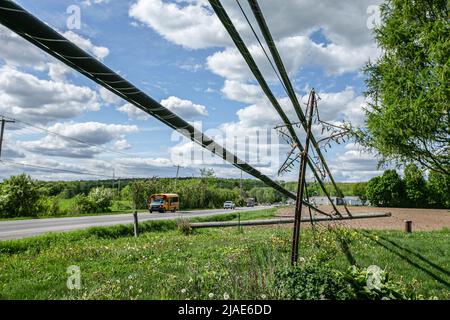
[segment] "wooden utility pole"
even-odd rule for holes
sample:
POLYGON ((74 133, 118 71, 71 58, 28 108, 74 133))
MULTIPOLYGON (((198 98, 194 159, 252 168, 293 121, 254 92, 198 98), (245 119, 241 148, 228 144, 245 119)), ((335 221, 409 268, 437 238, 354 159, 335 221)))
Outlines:
POLYGON ((304 150, 300 153, 301 162, 300 167, 297 194, 295 210, 295 216, 293 234, 292 242, 291 261, 291 265, 296 265, 298 260, 298 250, 300 238, 300 233, 301 215, 305 186, 305 182, 306 164, 308 160, 308 155, 311 132, 312 121, 316 99, 314 90, 312 90, 309 99, 307 109, 307 114, 309 110, 309 116, 307 125, 306 140, 304 150))
POLYGON ((2 117, 1 121, 0 136, 0 160, 1 158, 2 147, 4 132, 5 124, 8 123, 13 123, 16 121, 12 120, 8 120, 2 117))

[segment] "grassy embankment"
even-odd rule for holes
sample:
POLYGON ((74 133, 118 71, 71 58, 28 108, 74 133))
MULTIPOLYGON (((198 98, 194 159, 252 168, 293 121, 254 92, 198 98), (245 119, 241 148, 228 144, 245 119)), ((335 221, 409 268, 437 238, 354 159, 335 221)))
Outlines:
MULTIPOLYGON (((252 227, 240 232, 235 228, 199 230, 188 236, 178 232, 176 221, 154 221, 141 224, 143 232, 138 239, 132 238, 132 226, 119 226, 91 229, 60 234, 52 234, 28 239, 0 242, 0 298, 5 299, 199 299, 223 298, 225 293, 232 298, 247 299, 278 298, 273 284, 275 271, 286 267, 289 260, 291 233, 289 227, 252 227), (68 275, 65 270, 73 264, 81 268, 81 290, 68 290, 66 284, 68 275)), ((435 296, 449 299, 450 267, 450 230, 446 229, 440 231, 406 234, 396 231, 370 232, 368 237, 352 231, 351 252, 360 266, 377 265, 386 270, 396 279, 403 282, 408 292, 427 298, 435 296)), ((349 266, 336 243, 333 234, 323 230, 314 235, 311 230, 303 229, 300 255, 307 260, 319 255, 329 255, 333 257, 330 262, 338 269, 345 270, 349 266)), ((265 211, 242 213, 241 220, 272 217, 275 209, 265 211)), ((225 216, 196 219, 204 221, 237 219, 235 212, 225 216)))

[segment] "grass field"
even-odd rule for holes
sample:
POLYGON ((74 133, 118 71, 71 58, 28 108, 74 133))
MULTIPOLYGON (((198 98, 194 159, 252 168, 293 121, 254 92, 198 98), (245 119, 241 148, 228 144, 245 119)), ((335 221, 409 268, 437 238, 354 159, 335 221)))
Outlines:
MULTIPOLYGON (((131 237, 131 226, 96 228, 62 234, 53 234, 28 239, 0 242, 0 299, 222 299, 224 295, 234 299, 253 299, 278 298, 274 289, 274 273, 286 267, 289 260, 291 233, 288 227, 256 227, 246 228, 241 232, 234 228, 200 230, 190 235, 184 235, 176 229, 176 222, 149 222, 142 227, 144 232, 138 239, 131 237), (72 265, 79 266, 81 271, 81 290, 69 290, 66 285, 67 268, 72 265)), ((352 240, 349 248, 360 267, 376 265, 387 270, 394 280, 402 282, 409 293, 417 298, 433 298, 450 299, 450 229, 438 231, 407 234, 395 231, 350 232, 352 240)), ((315 234, 305 228, 302 234, 301 255, 306 260, 325 254, 333 257, 330 263, 340 270, 346 270, 349 265, 333 238, 333 233, 323 230, 315 234)), ((246 217, 242 214, 241 220, 273 216, 274 210, 251 213, 246 217)), ((219 218, 225 220, 236 219, 235 213, 219 218)))

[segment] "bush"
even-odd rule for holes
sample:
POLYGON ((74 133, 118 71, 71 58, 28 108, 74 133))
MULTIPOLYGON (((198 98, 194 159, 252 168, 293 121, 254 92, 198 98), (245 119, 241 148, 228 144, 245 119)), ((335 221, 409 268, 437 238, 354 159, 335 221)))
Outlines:
POLYGON ((38 202, 38 208, 39 215, 50 216, 59 216, 64 214, 67 213, 63 211, 60 206, 58 197, 41 197, 38 202))
POLYGON ((280 299, 290 299, 313 300, 321 299, 342 300, 351 300, 368 299, 372 300, 387 299, 406 299, 401 285, 390 281, 386 272, 382 271, 377 275, 377 281, 376 285, 371 285, 373 274, 370 270, 360 269, 354 266, 343 272, 333 269, 330 265, 316 262, 308 262, 297 267, 291 268, 276 272, 275 277, 275 288, 280 299))
POLYGON ((42 194, 36 181, 31 179, 31 177, 25 174, 22 174, 17 176, 12 176, 8 179, 4 180, 0 185, 0 217, 9 218, 9 217, 32 216, 37 215, 38 211, 39 199, 42 194))
POLYGON ((95 211, 95 207, 89 197, 82 194, 79 194, 74 197, 73 206, 73 208, 74 212, 79 214, 94 213, 95 211))
POLYGON ((373 206, 394 207, 402 207, 405 203, 404 183, 395 170, 386 170, 382 176, 372 178, 368 183, 366 191, 368 199, 373 206))
POLYGON ((95 212, 109 212, 113 197, 114 194, 113 194, 112 190, 104 187, 96 187, 91 190, 88 196, 91 203, 92 203, 95 212))

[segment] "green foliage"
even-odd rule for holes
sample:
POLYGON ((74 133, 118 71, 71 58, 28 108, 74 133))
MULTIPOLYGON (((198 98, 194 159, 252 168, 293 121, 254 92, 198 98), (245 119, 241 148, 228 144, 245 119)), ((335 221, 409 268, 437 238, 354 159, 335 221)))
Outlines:
POLYGON ((367 95, 372 102, 367 112, 366 129, 356 133, 360 140, 365 146, 377 150, 387 161, 392 160, 402 163, 417 162, 426 168, 444 174, 450 174, 449 139, 449 110, 450 92, 448 82, 450 78, 450 29, 448 20, 449 14, 447 0, 386 0, 381 7, 382 24, 375 29, 375 37, 378 45, 382 50, 382 55, 375 63, 369 62, 364 70, 367 76, 367 95))
POLYGON ((320 263, 309 261, 296 267, 285 269, 276 273, 276 289, 279 296, 283 299, 318 300, 369 300, 392 299, 407 299, 404 294, 402 285, 389 280, 387 273, 384 270, 379 273, 378 283, 374 286, 370 285, 372 280, 373 275, 367 270, 362 269, 352 266, 345 272, 337 270, 327 263, 320 263))
POLYGON ((450 208, 450 176, 448 175, 441 174, 434 172, 430 172, 429 174, 427 188, 428 188, 429 202, 432 207, 445 208, 450 208))
POLYGON ((404 171, 404 180, 393 170, 386 170, 382 176, 374 177, 367 183, 366 190, 366 196, 372 206, 399 207, 436 208, 450 208, 450 201, 449 176, 432 171, 429 171, 428 182, 423 176, 419 168, 414 164, 409 164, 404 171))
POLYGON ((405 197, 404 194, 404 184, 401 178, 395 170, 386 170, 382 176, 373 178, 368 182, 366 191, 368 199, 373 206, 392 207, 399 207, 403 205, 405 197))
POLYGON ((354 196, 358 196, 364 203, 367 199, 367 192, 366 194, 367 188, 367 183, 365 182, 359 182, 361 183, 356 183, 353 185, 352 192, 354 196))
POLYGON ((426 182, 421 172, 418 167, 414 164, 409 164, 404 171, 404 180, 407 206, 420 208, 423 207, 427 207, 428 203, 427 187, 426 182))
POLYGON ((93 206, 95 212, 109 212, 113 197, 113 193, 112 190, 104 187, 96 187, 90 191, 88 197, 93 206))
POLYGON ((5 218, 25 216, 36 216, 39 210, 39 199, 41 195, 41 190, 40 190, 37 182, 31 179, 31 177, 25 174, 23 174, 16 176, 12 176, 8 179, 4 180, 0 185, 0 216, 5 218))
POLYGON ((41 197, 38 202, 38 211, 39 215, 46 216, 60 216, 66 214, 66 211, 61 208, 60 204, 60 200, 58 197, 52 196, 54 197, 41 197))
POLYGON ((73 205, 72 209, 75 213, 79 214, 94 213, 95 211, 95 207, 94 205, 88 196, 81 194, 77 194, 73 199, 73 205))

